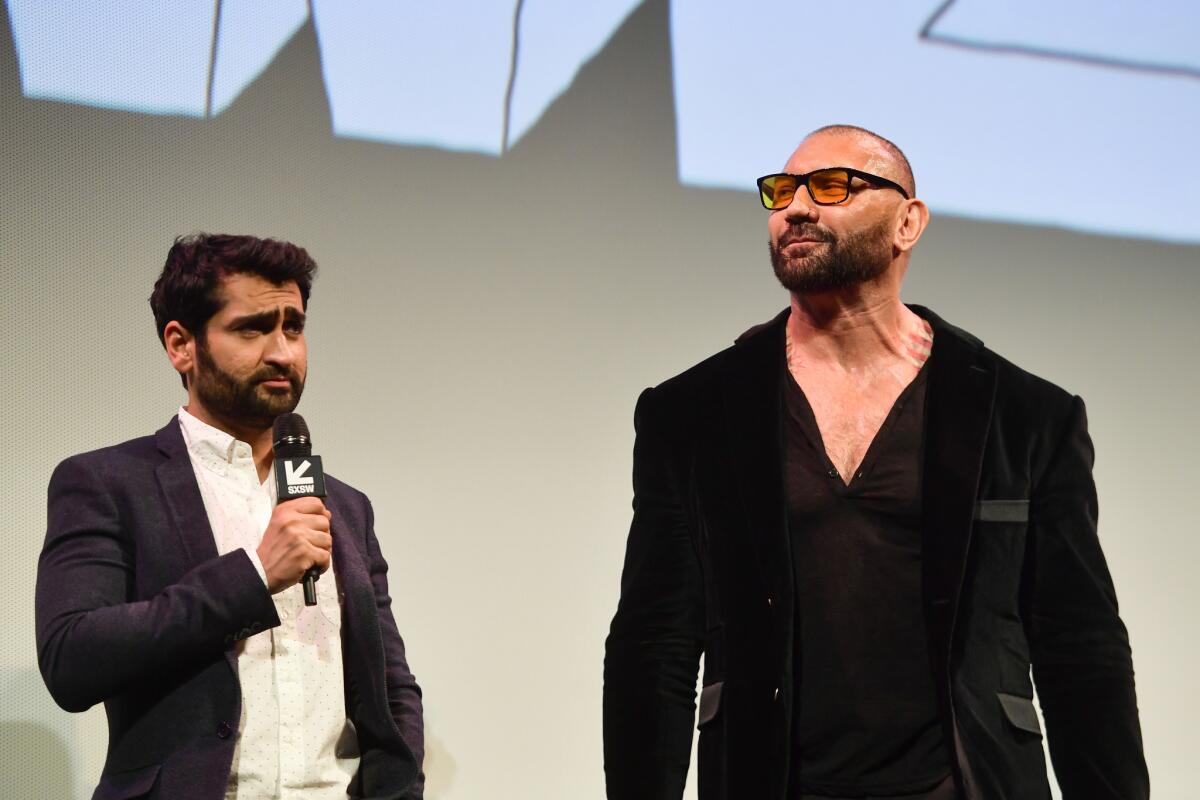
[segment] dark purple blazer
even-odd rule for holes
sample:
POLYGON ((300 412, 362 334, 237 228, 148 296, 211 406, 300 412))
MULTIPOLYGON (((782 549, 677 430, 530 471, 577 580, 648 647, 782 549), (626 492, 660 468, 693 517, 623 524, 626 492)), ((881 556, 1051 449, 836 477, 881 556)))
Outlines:
MULTIPOLYGON (((231 765, 241 702, 234 643, 280 624, 271 596, 243 549, 219 556, 177 418, 153 435, 66 459, 54 471, 49 488, 48 527, 37 576, 36 619, 39 666, 52 696, 66 711, 82 711, 103 701, 110 722, 107 760, 93 799, 222 800, 231 765)), ((423 795, 423 731, 421 692, 407 666, 403 643, 391 613, 385 562, 373 530, 373 510, 366 495, 328 476, 326 505, 332 512, 333 551, 342 607, 342 640, 347 714, 355 726, 361 752, 361 767, 349 786, 350 797, 374 800, 415 800, 423 795)), ((333 582, 319 582, 317 591, 332 591, 333 582)))

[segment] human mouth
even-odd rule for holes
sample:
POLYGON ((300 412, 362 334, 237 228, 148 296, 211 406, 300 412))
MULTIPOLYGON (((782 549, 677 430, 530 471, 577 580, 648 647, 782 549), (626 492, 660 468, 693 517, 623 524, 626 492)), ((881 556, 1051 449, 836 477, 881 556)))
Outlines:
POLYGON ((787 250, 791 248, 806 249, 812 246, 822 243, 824 241, 819 239, 806 237, 793 237, 784 240, 780 249, 787 250))

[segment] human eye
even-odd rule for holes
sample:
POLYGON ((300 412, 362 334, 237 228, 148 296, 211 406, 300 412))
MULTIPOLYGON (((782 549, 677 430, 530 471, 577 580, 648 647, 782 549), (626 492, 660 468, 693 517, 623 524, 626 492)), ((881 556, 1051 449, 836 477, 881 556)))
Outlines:
POLYGON ((816 191, 821 193, 838 194, 844 194, 847 189, 849 181, 847 176, 843 173, 833 172, 827 173, 818 173, 810 177, 810 186, 816 191))
POLYGON ((292 311, 285 312, 282 328, 288 335, 297 336, 303 334, 305 328, 306 318, 302 314, 292 311))

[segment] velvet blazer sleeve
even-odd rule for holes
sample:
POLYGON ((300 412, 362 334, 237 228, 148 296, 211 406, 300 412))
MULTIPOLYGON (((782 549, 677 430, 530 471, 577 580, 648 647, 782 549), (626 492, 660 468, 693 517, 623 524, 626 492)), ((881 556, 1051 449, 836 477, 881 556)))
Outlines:
POLYGON ((47 533, 38 568, 35 603, 38 656, 41 673, 55 701, 66 710, 79 712, 161 674, 220 657, 234 641, 280 624, 270 594, 245 552, 240 550, 202 562, 144 597, 139 583, 157 583, 147 564, 135 565, 135 559, 151 537, 166 538, 172 531, 147 527, 147 517, 163 519, 164 515, 143 514, 147 504, 155 502, 158 490, 148 479, 143 486, 126 474, 121 460, 107 460, 99 452, 66 459, 55 471, 49 484, 47 533))
POLYGON ((633 522, 628 536, 618 607, 606 642, 603 701, 604 766, 609 800, 678 800, 682 795, 689 765, 695 709, 695 688, 704 634, 704 594, 699 557, 688 524, 678 471, 679 455, 672 452, 665 416, 660 414, 656 390, 646 390, 639 399, 635 419, 633 522))
POLYGON ((1064 800, 1139 800, 1149 797, 1149 783, 1138 719, 1130 645, 1126 629, 1119 617, 1115 591, 1097 536, 1097 497, 1092 475, 1093 453, 1083 402, 1075 396, 1061 438, 1033 490, 1030 511, 1029 569, 1026 574, 1024 619, 1030 644, 1033 672, 1045 718, 1050 752, 1064 800))

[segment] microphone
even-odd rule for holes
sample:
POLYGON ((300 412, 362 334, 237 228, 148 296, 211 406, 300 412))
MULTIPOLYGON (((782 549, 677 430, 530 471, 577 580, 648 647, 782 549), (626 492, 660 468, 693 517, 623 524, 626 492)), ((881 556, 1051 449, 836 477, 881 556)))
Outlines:
MULTIPOLYGON (((308 428, 303 418, 296 413, 283 413, 274 420, 273 431, 274 468, 277 492, 277 502, 283 502, 289 499, 312 496, 324 498, 326 494, 323 471, 320 457, 312 455, 312 443, 308 428)), ((316 583, 320 575, 319 569, 312 567, 306 571, 302 581, 305 604, 309 606, 316 605, 316 583)))

